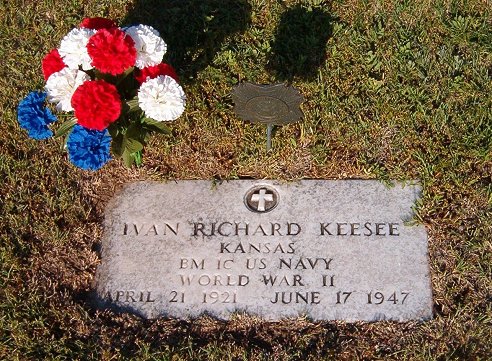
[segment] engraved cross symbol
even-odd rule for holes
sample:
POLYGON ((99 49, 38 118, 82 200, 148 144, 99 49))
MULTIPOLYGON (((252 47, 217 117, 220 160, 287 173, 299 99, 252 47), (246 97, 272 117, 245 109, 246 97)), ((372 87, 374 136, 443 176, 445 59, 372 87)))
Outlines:
POLYGON ((268 191, 265 188, 261 188, 258 193, 254 193, 251 198, 251 202, 258 203, 257 210, 257 211, 262 212, 266 211, 265 210, 265 202, 274 202, 273 195, 269 193, 265 193, 268 191))

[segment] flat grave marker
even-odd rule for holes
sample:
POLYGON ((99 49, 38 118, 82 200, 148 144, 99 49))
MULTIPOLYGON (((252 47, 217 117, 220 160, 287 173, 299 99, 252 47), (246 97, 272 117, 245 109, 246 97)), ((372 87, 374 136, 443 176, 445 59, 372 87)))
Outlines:
POLYGON ((412 209, 420 194, 420 186, 398 184, 390 188, 377 181, 355 180, 306 180, 290 183, 262 180, 235 180, 214 184, 208 181, 142 182, 127 185, 107 206, 102 247, 102 260, 96 275, 96 299, 99 305, 135 313, 147 318, 165 317, 194 318, 204 313, 225 320, 235 312, 257 315, 267 320, 277 320, 288 317, 306 316, 314 320, 376 321, 381 320, 425 320, 432 317, 432 294, 430 285, 426 231, 422 225, 411 224, 413 213, 412 209))

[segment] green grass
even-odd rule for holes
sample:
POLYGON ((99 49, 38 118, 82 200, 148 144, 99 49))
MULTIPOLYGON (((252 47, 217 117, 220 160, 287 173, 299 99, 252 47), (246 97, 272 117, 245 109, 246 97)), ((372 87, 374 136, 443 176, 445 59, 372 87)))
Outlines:
POLYGON ((492 356, 492 258, 492 8, 488 1, 320 1, 200 0, 32 1, 8 0, 0 3, 0 199, 0 359, 19 360, 56 359, 218 360, 391 359, 440 360, 485 360, 492 356), (226 323, 204 318, 191 322, 172 320, 144 321, 135 316, 92 310, 86 302, 98 261, 97 249, 105 203, 123 183, 138 179, 232 179, 244 177, 289 179, 322 178, 421 179, 424 190, 417 217, 428 229, 435 318, 427 323, 373 323, 313 322, 298 319, 274 324, 241 315, 226 323), (128 170, 116 160, 97 173, 82 172, 71 166, 57 140, 33 141, 16 124, 16 105, 30 91, 44 86, 39 63, 46 52, 57 46, 62 37, 86 16, 106 16, 125 24, 142 22, 158 28, 168 44, 169 61, 176 66, 189 101, 185 115, 172 124, 172 135, 152 137, 141 168, 128 170), (265 153, 265 127, 243 123, 234 116, 230 89, 241 80, 262 83, 288 81, 304 94, 304 122, 277 128, 271 153, 265 153), (319 24, 321 31, 313 31, 308 24, 319 24))

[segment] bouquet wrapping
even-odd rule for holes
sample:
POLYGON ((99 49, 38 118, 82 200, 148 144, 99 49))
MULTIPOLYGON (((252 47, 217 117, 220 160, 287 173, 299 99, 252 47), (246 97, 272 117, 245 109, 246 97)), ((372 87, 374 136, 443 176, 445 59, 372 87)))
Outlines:
POLYGON ((152 132, 169 133, 166 122, 175 120, 184 112, 186 99, 174 69, 162 61, 168 47, 157 30, 146 24, 120 28, 111 20, 103 18, 87 18, 76 28, 72 30, 62 39, 59 47, 49 52, 42 60, 42 71, 46 83, 44 91, 32 91, 18 105, 18 120, 21 127, 28 131, 28 135, 35 139, 45 139, 51 137, 65 137, 64 144, 71 162, 78 167, 89 170, 98 170, 113 157, 122 158, 127 166, 141 163, 142 150, 152 132), (55 132, 51 129, 57 118, 46 105, 46 101, 53 104, 63 120, 55 132))

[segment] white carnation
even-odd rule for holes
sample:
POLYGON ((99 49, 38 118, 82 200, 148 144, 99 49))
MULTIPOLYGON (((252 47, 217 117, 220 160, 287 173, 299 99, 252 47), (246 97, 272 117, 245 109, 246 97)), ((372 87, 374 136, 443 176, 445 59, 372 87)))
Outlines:
POLYGON ((58 51, 64 62, 70 69, 78 69, 80 64, 84 70, 88 70, 92 68, 91 61, 92 61, 87 51, 87 44, 90 37, 96 33, 96 30, 90 29, 81 29, 75 28, 66 35, 62 40, 58 51))
POLYGON ((47 100, 53 103, 56 103, 56 110, 68 112, 73 110, 71 103, 71 99, 73 94, 78 87, 86 81, 90 81, 90 77, 85 72, 65 67, 65 68, 58 72, 53 73, 47 80, 45 88, 47 95, 47 100))
POLYGON ((177 119, 184 111, 186 98, 182 88, 171 76, 161 76, 151 79, 144 82, 140 87, 138 94, 138 100, 140 108, 144 111, 146 116, 158 121, 168 121, 177 119))
POLYGON ((136 67, 141 69, 150 66, 156 65, 162 62, 163 57, 167 50, 167 46, 163 39, 160 36, 159 32, 150 26, 144 25, 139 25, 137 26, 133 26, 125 29, 125 31, 134 41, 137 52, 136 67))

